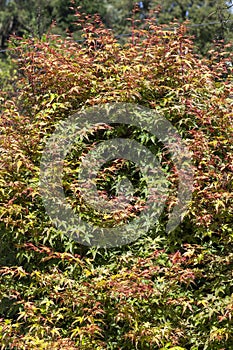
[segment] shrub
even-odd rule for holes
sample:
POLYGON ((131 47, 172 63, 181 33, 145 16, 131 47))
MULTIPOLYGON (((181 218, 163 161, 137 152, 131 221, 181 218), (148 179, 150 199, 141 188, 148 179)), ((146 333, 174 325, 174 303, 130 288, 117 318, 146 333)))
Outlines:
MULTIPOLYGON (((200 58, 193 53, 193 44, 184 27, 179 27, 175 32, 164 30, 163 26, 157 26, 149 18, 144 29, 135 30, 130 41, 123 46, 119 45, 111 32, 105 29, 97 16, 93 21, 78 21, 82 26, 84 42, 80 45, 69 38, 64 39, 49 34, 39 39, 19 39, 14 51, 19 71, 17 96, 5 101, 0 121, 1 157, 0 164, 1 204, 0 210, 2 239, 1 252, 1 305, 0 336, 2 348, 49 349, 133 349, 229 349, 232 345, 232 302, 231 275, 232 253, 232 173, 233 167, 232 144, 232 78, 230 53, 217 51, 211 53, 211 59, 200 58), (154 109, 166 117, 177 129, 192 152, 195 175, 193 197, 189 210, 180 227, 170 234, 165 234, 165 214, 149 235, 145 233, 137 242, 127 246, 108 250, 83 247, 55 229, 45 211, 38 189, 40 160, 45 140, 53 131, 56 123, 82 108, 104 104, 108 102, 130 102, 154 109)), ((150 148, 160 156, 174 189, 177 182, 176 170, 172 161, 163 149, 158 151, 153 138, 145 131, 133 129, 130 136, 150 148)), ((114 136, 114 132, 119 132, 117 125, 115 130, 90 130, 83 142, 83 149, 90 147, 93 140, 114 136)), ((75 201, 69 193, 70 184, 69 177, 75 178, 72 158, 65 164, 63 181, 67 196, 75 206, 75 201)), ((171 211, 176 201, 174 190, 168 201, 166 210, 171 211)))

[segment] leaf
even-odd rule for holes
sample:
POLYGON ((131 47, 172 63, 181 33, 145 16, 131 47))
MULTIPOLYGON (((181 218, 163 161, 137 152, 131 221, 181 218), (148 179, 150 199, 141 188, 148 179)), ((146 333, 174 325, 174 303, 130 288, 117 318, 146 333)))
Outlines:
POLYGON ((23 164, 21 160, 18 160, 17 163, 16 170, 17 168, 17 173, 18 173, 20 168, 22 165, 23 164))

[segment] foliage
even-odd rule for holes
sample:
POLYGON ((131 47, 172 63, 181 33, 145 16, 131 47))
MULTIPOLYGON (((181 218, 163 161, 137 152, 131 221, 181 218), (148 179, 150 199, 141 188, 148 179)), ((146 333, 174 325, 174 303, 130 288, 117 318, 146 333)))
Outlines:
MULTIPOLYGON (((1 264, 0 301, 0 340, 2 349, 156 349, 205 349, 210 350, 231 349, 233 344, 232 323, 232 223, 233 219, 232 172, 233 168, 232 143, 232 59, 227 51, 209 52, 210 58, 201 59, 193 53, 193 44, 183 25, 176 32, 166 30, 147 18, 147 28, 135 30, 128 43, 122 46, 117 43, 111 32, 105 29, 98 17, 91 20, 82 21, 82 16, 77 13, 83 33, 84 44, 76 43, 69 37, 65 39, 48 33, 40 38, 18 40, 14 54, 19 67, 17 95, 7 99, 4 95, 4 105, 0 120, 0 137, 1 157, 0 162, 1 220, 0 227, 2 239, 0 260, 1 264), (81 108, 103 104, 113 101, 129 102, 152 108, 163 114, 180 132, 193 154, 195 173, 193 198, 189 211, 178 229, 169 235, 165 233, 166 214, 152 231, 131 245, 108 250, 84 247, 70 240, 54 228, 45 212, 38 190, 40 160, 45 138, 51 134, 56 123, 81 108)), ((132 136, 154 151, 160 158, 174 187, 177 181, 176 170, 165 149, 158 151, 154 141, 146 131, 133 130, 132 136)), ((64 168, 64 185, 67 197, 75 207, 76 203, 72 194, 75 189, 70 187, 69 177, 76 178, 69 159, 64 168)), ((106 136, 108 131, 89 130, 83 144, 84 150, 94 141, 106 136)), ((172 192, 167 205, 167 212, 173 209, 176 193, 172 192)))
POLYGON ((125 36, 130 35, 132 28, 132 21, 128 21, 134 13, 134 22, 133 26, 145 25, 144 20, 152 15, 157 24, 167 24, 168 27, 175 26, 170 23, 176 19, 179 23, 183 23, 188 20, 190 35, 195 35, 196 45, 196 49, 203 54, 207 53, 214 41, 224 40, 227 43, 232 40, 233 12, 233 5, 232 1, 218 0, 195 1, 183 0, 178 1, 166 0, 162 3, 157 0, 145 0, 141 2, 126 0, 97 0, 93 2, 92 0, 55 0, 49 1, 45 0, 39 1, 31 0, 27 2, 20 0, 1 1, 0 20, 0 46, 4 49, 7 45, 7 41, 12 34, 23 36, 39 37, 51 30, 54 34, 65 35, 67 31, 71 33, 76 40, 80 40, 79 33, 74 25, 75 17, 75 8, 80 7, 80 11, 89 15, 99 14, 102 20, 107 27, 112 29, 121 41, 124 42, 125 36), (141 25, 136 21, 141 20, 141 25))
POLYGON ((232 254, 222 257, 200 246, 183 246, 183 253, 168 254, 161 250, 156 249, 156 244, 148 249, 136 252, 128 252, 113 257, 108 265, 95 266, 92 260, 67 253, 55 252, 45 246, 38 247, 28 244, 23 247, 27 250, 33 250, 45 265, 45 269, 35 269, 29 272, 22 267, 5 267, 1 269, 2 300, 1 307, 4 311, 4 317, 1 321, 0 336, 2 347, 33 349, 39 348, 44 349, 101 349, 179 349, 228 349, 232 347, 232 297, 230 264, 232 263, 232 254))
POLYGON ((40 37, 50 29, 53 32, 57 34, 64 35, 67 31, 72 32, 75 30, 73 23, 75 20, 73 8, 74 7, 80 6, 83 12, 90 14, 99 13, 103 18, 106 12, 106 3, 102 0, 91 1, 85 0, 80 1, 76 0, 69 1, 63 0, 51 0, 53 1, 42 0, 39 2, 35 0, 26 1, 20 0, 9 0, 7 1, 1 1, 0 20, 0 37, 1 39, 0 46, 3 47, 7 46, 7 41, 12 34, 20 36, 24 35, 34 37, 38 36, 40 37), (51 28, 52 22, 56 22, 56 26, 51 28))
POLYGON ((141 6, 139 6, 139 2, 128 0, 112 0, 107 3, 106 9, 106 15, 104 18, 104 22, 108 27, 113 29, 115 34, 116 33, 120 36, 118 37, 124 39, 124 36, 130 34, 132 25, 131 26, 132 14, 134 14, 134 19, 143 21, 148 15, 151 1, 147 0, 142 2, 141 6))
POLYGON ((156 17, 158 23, 164 23, 168 24, 176 19, 178 22, 183 23, 188 20, 190 35, 194 35, 198 51, 202 53, 206 54, 210 47, 214 41, 224 40, 226 43, 232 40, 233 12, 232 14, 233 2, 231 1, 226 2, 225 0, 218 0, 214 1, 210 0, 202 1, 194 0, 196 1, 183 0, 179 1, 167 0, 162 2, 155 0, 151 0, 151 7, 159 9, 158 13, 156 17))

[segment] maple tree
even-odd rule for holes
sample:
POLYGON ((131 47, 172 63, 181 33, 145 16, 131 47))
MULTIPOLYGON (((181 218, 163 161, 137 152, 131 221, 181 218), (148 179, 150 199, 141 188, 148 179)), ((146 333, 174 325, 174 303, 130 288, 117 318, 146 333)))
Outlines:
MULTIPOLYGON (((232 182, 233 167, 232 138, 232 59, 230 50, 210 51, 208 59, 194 55, 194 44, 182 24, 174 32, 155 24, 153 19, 147 18, 147 28, 135 29, 125 46, 120 45, 111 31, 105 29, 98 16, 85 18, 77 12, 78 25, 83 34, 84 43, 76 43, 71 37, 63 38, 50 34, 37 38, 12 40, 12 51, 18 67, 14 93, 8 98, 7 91, 1 94, 3 109, 0 119, 0 189, 1 193, 0 222, 1 237, 0 274, 0 339, 2 348, 53 349, 108 349, 118 348, 131 349, 214 349, 231 348, 233 344, 232 312, 233 308, 231 280, 232 276, 232 229, 233 207, 232 182), (162 216, 151 232, 129 245, 108 250, 82 246, 56 230, 45 211, 39 191, 40 162, 46 138, 53 132, 55 124, 81 108, 104 104, 110 102, 130 102, 154 109, 167 118, 177 129, 192 152, 195 169, 194 188, 192 202, 182 224, 172 233, 165 233, 166 215, 162 216)), ((158 150, 145 130, 133 130, 132 136, 154 150, 155 156, 161 156, 174 190, 168 200, 167 211, 171 210, 175 202, 177 177, 172 161, 163 149, 158 150)), ((76 206, 75 198, 70 193, 70 177, 75 178, 72 160, 68 157, 64 172, 63 184, 70 203, 76 206)), ((89 140, 85 140, 84 147, 107 135, 90 130, 89 140)))

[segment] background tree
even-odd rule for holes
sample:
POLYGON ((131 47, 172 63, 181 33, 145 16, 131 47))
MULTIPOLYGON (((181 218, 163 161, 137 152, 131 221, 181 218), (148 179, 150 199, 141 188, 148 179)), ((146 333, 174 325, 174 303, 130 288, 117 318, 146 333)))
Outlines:
POLYGON ((166 0, 162 2, 157 0, 151 0, 150 4, 151 8, 158 8, 159 11, 156 17, 157 22, 161 24, 166 22, 167 24, 175 19, 179 22, 189 21, 190 30, 190 34, 194 35, 198 48, 202 53, 206 53, 213 41, 218 41, 223 40, 227 43, 232 38, 233 24, 233 1, 215 0, 207 0, 203 1, 195 0, 192 1, 188 0, 166 0))
POLYGON ((80 6, 83 13, 92 14, 98 13, 103 19, 106 13, 106 1, 98 0, 94 1, 86 0, 82 1, 78 0, 69 1, 65 0, 43 0, 39 1, 35 0, 26 1, 22 0, 0 0, 0 44, 2 48, 6 47, 10 35, 15 34, 18 36, 28 35, 40 37, 44 32, 45 34, 53 21, 56 21, 57 26, 53 28, 53 33, 65 35, 66 30, 73 31, 75 30, 73 23, 75 21, 74 12, 71 6, 75 8, 80 6))
POLYGON ((22 0, 0 0, 0 44, 3 49, 7 44, 7 40, 11 34, 22 35, 40 36, 47 31, 52 22, 56 20, 56 27, 53 27, 52 31, 57 34, 64 35, 66 30, 73 32, 76 39, 80 38, 78 37, 77 30, 72 23, 75 21, 74 12, 69 6, 80 7, 80 11, 89 14, 93 14, 98 13, 106 26, 113 29, 115 34, 122 37, 129 34, 132 28, 130 21, 126 19, 131 17, 135 5, 137 5, 137 11, 134 18, 143 21, 148 15, 150 10, 156 9, 160 11, 153 12, 158 24, 168 24, 176 18, 178 22, 183 22, 189 19, 190 34, 194 34, 198 50, 202 53, 206 53, 214 40, 227 42, 232 38, 233 24, 233 1, 215 0, 207 0, 203 1, 193 0, 166 0, 162 2, 158 0, 146 0, 142 1, 122 0, 98 0, 94 1, 90 0, 74 0, 70 2, 65 0, 41 0, 40 2, 33 0, 26 2, 22 0))
POLYGON ((128 18, 132 18, 132 14, 136 6, 137 8, 137 18, 142 20, 148 15, 150 3, 150 0, 141 1, 123 0, 113 0, 109 1, 106 7, 107 11, 105 20, 109 28, 113 28, 114 32, 120 35, 125 34, 129 34, 131 29, 131 24, 128 18))

